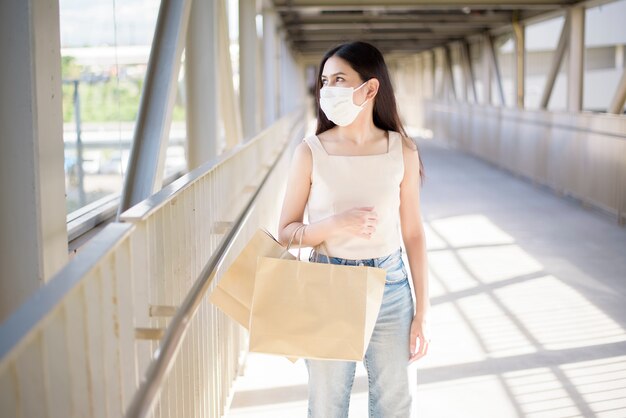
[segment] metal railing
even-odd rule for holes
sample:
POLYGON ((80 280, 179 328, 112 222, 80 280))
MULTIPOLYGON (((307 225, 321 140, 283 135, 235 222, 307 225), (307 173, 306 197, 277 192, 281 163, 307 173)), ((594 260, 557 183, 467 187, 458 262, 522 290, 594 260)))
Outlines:
POLYGON ((137 274, 146 277, 139 292, 148 294, 148 309, 142 314, 140 326, 147 341, 137 345, 143 357, 156 353, 150 364, 140 364, 140 369, 146 369, 145 378, 127 413, 127 417, 147 417, 153 406, 155 416, 222 416, 228 391, 237 374, 241 351, 245 350, 243 328, 226 317, 203 297, 217 282, 223 273, 259 226, 276 229, 280 207, 276 192, 283 189, 288 160, 284 141, 293 138, 293 129, 302 129, 300 113, 290 118, 285 118, 247 143, 240 145, 224 156, 219 164, 210 162, 176 181, 169 187, 123 213, 120 219, 134 224, 137 229, 135 255, 144 262, 137 265, 137 274), (150 341, 151 335, 164 336, 158 341, 150 341))
POLYGON ((559 194, 573 197, 581 201, 583 205, 593 206, 615 216, 620 224, 624 225, 626 214, 626 116, 585 112, 579 113, 538 110, 526 110, 462 103, 456 103, 428 100, 423 105, 425 126, 433 130, 436 138, 447 142, 456 148, 485 159, 497 166, 550 188, 559 194))
POLYGON ((245 330, 218 310, 203 297, 212 288, 258 227, 276 230, 280 207, 280 196, 284 191, 292 139, 303 135, 303 117, 300 110, 280 120, 251 140, 181 177, 157 193, 123 213, 123 223, 110 223, 99 233, 58 273, 0 327, 0 408, 6 417, 151 416, 220 417, 223 413, 245 349, 245 330))
POLYGON ((79 417, 120 416, 135 390, 137 381, 134 352, 132 287, 130 238, 135 227, 128 224, 111 224, 94 237, 73 260, 30 298, 0 326, 0 409, 2 417, 79 417))

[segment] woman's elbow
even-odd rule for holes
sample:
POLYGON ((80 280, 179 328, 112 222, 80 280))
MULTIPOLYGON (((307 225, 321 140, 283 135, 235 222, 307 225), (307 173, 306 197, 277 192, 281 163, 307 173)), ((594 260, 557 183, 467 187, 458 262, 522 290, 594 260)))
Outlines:
POLYGON ((291 223, 288 224, 282 227, 280 227, 279 226, 277 239, 280 244, 284 247, 288 246, 289 238, 290 240, 288 229, 289 231, 290 227, 291 223))
POLYGON ((284 228, 279 228, 278 233, 277 239, 281 246, 285 247, 287 244, 285 236, 285 231, 286 227, 282 227, 284 228))
POLYGON ((418 245, 424 245, 425 241, 425 234, 423 228, 416 228, 410 231, 403 232, 403 240, 406 247, 418 245))

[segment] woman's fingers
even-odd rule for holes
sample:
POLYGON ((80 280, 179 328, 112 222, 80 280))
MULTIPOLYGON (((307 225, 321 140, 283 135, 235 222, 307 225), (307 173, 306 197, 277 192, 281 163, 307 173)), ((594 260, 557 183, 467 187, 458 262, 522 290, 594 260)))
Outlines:
POLYGON ((418 350, 414 353, 415 347, 415 339, 411 337, 410 353, 409 364, 418 359, 425 356, 427 354, 430 341, 429 339, 427 340, 421 333, 417 338, 420 342, 418 350))

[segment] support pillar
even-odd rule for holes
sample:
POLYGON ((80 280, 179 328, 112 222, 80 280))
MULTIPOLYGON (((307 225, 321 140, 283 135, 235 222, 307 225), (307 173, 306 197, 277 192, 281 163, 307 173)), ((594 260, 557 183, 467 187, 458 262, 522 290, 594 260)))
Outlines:
POLYGON ((0 3, 0 53, 3 63, 0 67, 0 186, 3 196, 0 200, 0 324, 6 318, 67 262, 68 256, 65 191, 60 38, 58 1, 34 0, 5 0, 0 3))
POLYGON ((451 96, 454 101, 458 99, 456 91, 453 72, 452 61, 450 46, 446 45, 444 48, 444 76, 445 82, 449 89, 445 99, 447 99, 451 96))
POLYGON ((489 48, 487 37, 484 37, 483 39, 481 51, 482 57, 482 83, 483 87, 482 96, 482 103, 487 105, 491 105, 491 67, 488 48, 489 48))
POLYGON ((524 107, 525 83, 525 33, 524 26, 518 21, 516 16, 513 22, 513 28, 515 44, 515 88, 516 106, 522 110, 524 107))
POLYGON ((584 34, 585 10, 583 6, 577 6, 569 9, 568 14, 570 17, 570 33, 568 47, 569 56, 568 63, 568 74, 567 107, 569 112, 578 112, 582 111, 583 99, 584 57, 584 34))
POLYGON ((460 56, 462 61, 463 71, 465 83, 465 98, 468 102, 467 95, 468 85, 472 94, 473 103, 477 103, 477 96, 474 79, 474 75, 471 57, 471 53, 469 45, 467 41, 463 41, 460 47, 460 56))
POLYGON ((254 137, 259 130, 260 125, 259 110, 257 107, 258 96, 257 91, 259 84, 257 74, 260 64, 260 60, 258 54, 258 44, 256 28, 256 0, 239 0, 239 7, 239 94, 242 124, 242 129, 244 142, 254 137))
POLYGON ((278 107, 277 75, 278 67, 278 60, 276 29, 279 21, 276 13, 270 0, 265 0, 263 7, 263 82, 262 86, 263 95, 264 121, 263 128, 269 126, 277 119, 278 107))
POLYGON ((187 34, 185 54, 185 83, 187 102, 186 110, 187 124, 187 158, 189 171, 216 157, 221 150, 219 146, 220 133, 219 126, 219 102, 217 32, 217 0, 193 1, 187 34))

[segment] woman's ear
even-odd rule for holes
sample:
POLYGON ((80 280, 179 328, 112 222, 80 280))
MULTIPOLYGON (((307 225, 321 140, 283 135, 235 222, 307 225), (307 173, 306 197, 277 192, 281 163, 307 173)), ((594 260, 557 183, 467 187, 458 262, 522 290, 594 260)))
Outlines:
POLYGON ((372 99, 376 96, 379 88, 379 81, 375 78, 371 78, 368 82, 366 86, 367 89, 366 98, 371 100, 372 99))

